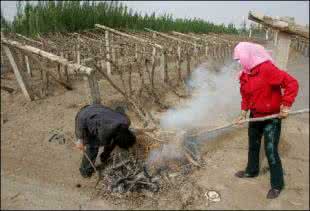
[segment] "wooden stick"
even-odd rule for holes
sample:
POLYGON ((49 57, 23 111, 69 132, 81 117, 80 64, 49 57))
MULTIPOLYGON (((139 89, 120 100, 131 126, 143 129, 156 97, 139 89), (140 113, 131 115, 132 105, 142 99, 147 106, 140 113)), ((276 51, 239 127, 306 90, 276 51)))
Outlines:
POLYGON ((87 159, 91 165, 95 172, 96 174, 97 172, 96 168, 94 164, 91 160, 83 148, 83 154, 87 159))
MULTIPOLYGON (((193 136, 197 136, 201 134, 202 133, 208 133, 213 132, 215 131, 224 129, 229 128, 236 125, 235 123, 231 123, 212 129, 208 130, 204 130, 197 132, 198 133, 187 135, 191 137, 193 136)), ((253 118, 249 118, 240 122, 240 124, 243 124, 247 122, 256 122, 263 121, 279 117, 279 114, 273 114, 275 115, 270 115, 265 117, 253 118)), ((289 112, 290 115, 294 115, 302 113, 306 113, 309 112, 309 108, 305 109, 303 109, 295 111, 293 111, 289 112)))
POLYGON ((183 36, 189 38, 194 39, 199 41, 202 40, 201 38, 186 34, 180 33, 181 32, 172 31, 173 34, 183 36))
POLYGON ((18 69, 17 65, 9 47, 5 46, 3 46, 5 52, 10 62, 11 66, 13 70, 17 81, 22 90, 23 94, 25 95, 27 99, 31 101, 34 100, 34 95, 31 89, 31 87, 26 78, 26 77, 23 72, 18 69))

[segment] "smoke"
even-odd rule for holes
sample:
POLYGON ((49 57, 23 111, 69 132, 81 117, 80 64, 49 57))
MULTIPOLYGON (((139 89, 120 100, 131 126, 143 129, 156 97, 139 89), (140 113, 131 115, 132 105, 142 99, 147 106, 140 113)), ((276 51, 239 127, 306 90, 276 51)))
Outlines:
POLYGON ((203 64, 193 71, 187 83, 187 86, 193 96, 183 104, 169 110, 163 114, 160 123, 161 128, 166 129, 183 129, 187 130, 199 127, 220 126, 216 124, 226 121, 228 121, 236 114, 240 111, 239 105, 240 105, 239 83, 236 79, 236 67, 235 63, 231 63, 223 66, 219 71, 207 68, 205 64, 203 64))
MULTIPOLYGON (((240 111, 240 103, 239 82, 237 79, 237 64, 231 62, 225 65, 217 71, 215 69, 204 64, 201 65, 193 71, 190 77, 186 82, 187 87, 191 94, 191 97, 182 104, 168 110, 161 116, 160 123, 160 127, 164 130, 174 130, 179 131, 176 138, 170 139, 168 144, 162 145, 161 149, 156 149, 150 152, 148 160, 150 162, 156 161, 159 159, 164 160, 173 159, 177 159, 183 156, 181 145, 186 138, 183 132, 202 127, 205 129, 212 127, 217 127, 224 123, 230 122, 240 111)), ((204 140, 209 137, 197 137, 197 146, 198 140, 204 140)), ((213 139, 218 133, 214 134, 210 134, 213 139)), ((191 140, 191 144, 196 143, 191 140)))

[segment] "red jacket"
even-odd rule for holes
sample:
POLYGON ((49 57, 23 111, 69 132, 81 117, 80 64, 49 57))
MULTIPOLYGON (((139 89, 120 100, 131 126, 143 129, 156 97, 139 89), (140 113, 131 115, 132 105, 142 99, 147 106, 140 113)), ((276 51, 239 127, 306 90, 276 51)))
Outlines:
POLYGON ((297 95, 299 86, 297 80, 290 75, 286 72, 279 69, 273 64, 269 60, 258 65, 252 69, 250 74, 242 73, 240 80, 240 92, 242 97, 241 108, 243 110, 249 110, 253 113, 253 117, 261 117, 273 114, 280 113, 280 106, 282 105, 291 107, 297 95), (282 94, 281 89, 284 89, 282 94))

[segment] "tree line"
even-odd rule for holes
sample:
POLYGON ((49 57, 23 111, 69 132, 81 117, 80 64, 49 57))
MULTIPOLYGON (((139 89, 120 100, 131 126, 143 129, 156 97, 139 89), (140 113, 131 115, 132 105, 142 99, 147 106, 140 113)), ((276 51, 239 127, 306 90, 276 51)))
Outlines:
POLYGON ((118 1, 103 1, 99 2, 91 1, 38 1, 36 5, 26 1, 17 1, 17 14, 12 22, 7 21, 3 16, 1 11, 1 26, 2 30, 10 31, 30 36, 52 32, 75 32, 94 28, 94 24, 102 24, 114 28, 135 31, 144 31, 144 27, 152 28, 157 31, 165 32, 174 30, 181 32, 207 33, 211 32, 216 33, 223 33, 236 34, 239 32, 232 23, 226 26, 223 24, 215 24, 211 22, 196 18, 190 19, 173 18, 171 14, 165 14, 161 16, 156 16, 155 13, 148 15, 143 15, 135 11, 118 1))

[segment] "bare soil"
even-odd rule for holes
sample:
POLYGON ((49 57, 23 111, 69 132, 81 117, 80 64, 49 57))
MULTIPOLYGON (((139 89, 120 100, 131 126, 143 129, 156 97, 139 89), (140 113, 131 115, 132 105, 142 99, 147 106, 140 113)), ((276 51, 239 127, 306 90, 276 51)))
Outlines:
MULTIPOLYGON (((195 171, 176 186, 173 185, 160 193, 151 197, 143 196, 125 196, 119 199, 110 196, 98 197, 94 188, 96 177, 89 179, 83 179, 80 175, 78 170, 81 159, 81 153, 73 148, 75 115, 79 108, 88 102, 86 82, 82 81, 74 81, 74 90, 66 91, 59 87, 46 99, 27 102, 17 85, 12 72, 5 76, 13 80, 3 80, 3 83, 17 90, 13 95, 1 90, 1 116, 3 123, 1 127, 1 209, 289 209, 309 209, 309 113, 290 117, 283 121, 281 138, 279 147, 285 174, 285 188, 278 199, 268 201, 265 196, 270 188, 266 157, 262 154, 261 175, 253 179, 238 179, 233 176, 235 172, 244 168, 247 161, 247 131, 246 127, 234 130, 215 139, 206 141, 204 148, 204 158, 207 162, 206 167, 195 171), (66 144, 61 144, 52 142, 48 142, 49 132, 54 129, 59 129, 65 134, 66 144), (207 190, 215 190, 221 195, 221 201, 208 203, 204 195, 207 190)), ((309 107, 309 59, 293 52, 292 54, 288 71, 299 79, 301 91, 297 99, 294 109, 309 107)), ((122 98, 115 90, 111 89, 107 82, 102 80, 99 87, 103 92, 103 102, 107 105, 111 105, 122 98)), ((133 126, 141 126, 137 118, 131 112, 133 126)), ((170 96, 165 102, 174 101, 175 97, 170 96)))

